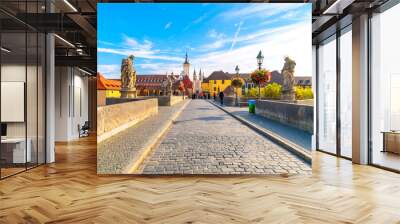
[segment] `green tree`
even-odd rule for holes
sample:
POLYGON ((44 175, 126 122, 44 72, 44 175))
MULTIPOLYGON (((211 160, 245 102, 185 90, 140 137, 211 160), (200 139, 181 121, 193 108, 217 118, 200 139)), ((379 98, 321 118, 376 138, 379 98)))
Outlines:
POLYGON ((275 99, 280 99, 282 90, 282 86, 276 83, 270 83, 272 84, 268 84, 264 89, 264 96, 268 98, 275 99))
POLYGON ((258 97, 258 92, 256 88, 252 88, 248 91, 248 95, 251 97, 258 97))
POLYGON ((304 87, 296 86, 295 89, 296 100, 300 100, 313 99, 313 93, 311 87, 304 87))

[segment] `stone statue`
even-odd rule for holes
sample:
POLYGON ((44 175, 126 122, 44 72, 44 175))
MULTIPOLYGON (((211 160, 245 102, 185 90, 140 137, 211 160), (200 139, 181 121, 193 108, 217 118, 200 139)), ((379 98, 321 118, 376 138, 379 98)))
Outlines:
POLYGON ((296 62, 287 56, 284 59, 285 62, 283 67, 281 73, 283 77, 282 96, 282 99, 285 100, 291 101, 295 101, 295 95, 294 86, 295 84, 294 71, 296 64, 296 62))
POLYGON ((167 82, 168 80, 167 87, 167 95, 170 96, 172 95, 172 88, 174 81, 175 83, 175 78, 173 73, 171 73, 171 75, 167 77, 167 82))
POLYGON ((131 55, 127 58, 122 60, 121 67, 121 98, 136 98, 137 96, 135 85, 136 85, 136 72, 133 65, 134 65, 134 57, 135 56, 131 55))

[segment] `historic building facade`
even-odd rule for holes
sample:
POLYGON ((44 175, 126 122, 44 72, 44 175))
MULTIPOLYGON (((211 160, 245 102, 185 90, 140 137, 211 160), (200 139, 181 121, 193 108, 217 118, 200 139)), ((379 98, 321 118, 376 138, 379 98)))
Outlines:
POLYGON ((203 78, 204 74, 202 74, 201 68, 199 72, 199 77, 197 77, 196 70, 194 70, 193 75, 193 91, 197 96, 201 94, 202 94, 203 90, 202 92, 202 86, 203 78))
MULTIPOLYGON (((212 97, 214 94, 218 95, 221 91, 229 95, 234 93, 233 88, 230 88, 233 78, 238 75, 221 71, 213 71, 207 78, 203 78, 201 85, 202 91, 207 94, 208 92, 212 97)), ((238 89, 237 92, 238 96, 244 95, 248 90, 255 87, 255 85, 252 81, 249 73, 240 73, 239 76, 244 82, 241 90, 238 89)), ((295 77, 295 85, 305 87, 311 87, 312 84, 311 77, 305 76, 300 77, 295 77)), ((270 83, 276 83, 282 85, 283 83, 283 78, 280 72, 274 70, 271 75, 271 79, 270 83)))
POLYGON ((105 98, 119 98, 121 95, 121 91, 120 93, 121 87, 121 81, 118 79, 106 79, 102 74, 98 73, 97 74, 97 90, 103 94, 105 98))

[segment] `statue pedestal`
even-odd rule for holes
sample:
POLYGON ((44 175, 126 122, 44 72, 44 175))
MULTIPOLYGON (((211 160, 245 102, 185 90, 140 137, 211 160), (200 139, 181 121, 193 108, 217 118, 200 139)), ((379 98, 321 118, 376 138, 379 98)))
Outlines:
POLYGON ((295 94, 295 92, 293 91, 282 91, 281 100, 290 101, 296 101, 295 94))
POLYGON ((130 89, 121 89, 121 97, 119 98, 137 98, 137 93, 136 88, 132 88, 130 89))

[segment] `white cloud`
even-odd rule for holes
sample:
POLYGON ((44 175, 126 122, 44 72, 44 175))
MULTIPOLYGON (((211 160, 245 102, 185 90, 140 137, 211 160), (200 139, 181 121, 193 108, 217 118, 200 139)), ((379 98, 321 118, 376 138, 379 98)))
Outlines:
POLYGON ((276 70, 280 71, 282 68, 285 56, 289 56, 295 60, 297 64, 295 71, 295 75, 300 76, 311 76, 311 23, 304 23, 293 26, 282 27, 281 29, 276 29, 275 32, 267 32, 263 35, 258 34, 249 35, 258 37, 256 39, 247 37, 242 38, 242 41, 246 41, 243 45, 232 50, 233 51, 222 50, 204 54, 195 58, 191 59, 192 63, 197 67, 201 67, 206 71, 206 75, 209 75, 212 71, 221 70, 229 72, 234 72, 235 65, 239 65, 241 72, 250 72, 257 68, 256 56, 259 50, 262 50, 265 58, 262 66, 270 70, 276 70))
POLYGON ((161 60, 181 62, 185 60, 184 59, 183 57, 170 56, 166 55, 158 54, 158 51, 135 50, 125 49, 104 48, 103 48, 98 48, 97 51, 101 53, 108 53, 120 55, 126 57, 130 55, 133 55, 138 58, 151 59, 159 59, 161 60))
POLYGON ((138 50, 149 50, 153 47, 153 43, 151 41, 144 39, 142 43, 141 43, 135 39, 131 37, 124 35, 123 36, 124 41, 123 45, 131 49, 138 50))
POLYGON ((201 22, 205 19, 207 18, 208 14, 206 13, 204 14, 191 22, 182 30, 186 31, 187 30, 192 26, 201 22))
POLYGON ((114 64, 101 64, 97 66, 97 71, 104 75, 107 78, 116 79, 120 78, 120 65, 114 64))
POLYGON ((223 47, 226 43, 227 41, 222 39, 218 39, 220 40, 217 40, 213 42, 203 45, 202 46, 198 48, 200 52, 203 52, 213 50, 219 49, 223 47))
POLYGON ((98 44, 109 45, 110 46, 114 46, 114 43, 108 42, 106 41, 98 40, 98 44))
POLYGON ((207 35, 208 37, 213 39, 214 41, 203 45, 197 48, 199 52, 205 52, 222 48, 227 43, 226 36, 224 33, 220 33, 214 29, 212 29, 208 31, 207 35))
POLYGON ((226 35, 224 33, 220 33, 215 30, 216 29, 211 29, 207 34, 208 37, 213 38, 220 39, 225 37, 226 35))
POLYGON ((275 15, 286 12, 304 6, 304 4, 299 3, 293 4, 295 3, 287 3, 273 4, 266 3, 262 4, 248 4, 248 6, 242 7, 240 9, 236 8, 232 10, 225 12, 221 14, 222 18, 228 19, 235 18, 243 18, 251 16, 252 17, 256 16, 265 18, 266 17, 274 16, 275 15))
POLYGON ((171 27, 172 23, 173 22, 167 22, 169 23, 165 24, 164 29, 169 29, 171 27))
POLYGON ((182 70, 182 64, 180 63, 172 63, 174 64, 168 63, 156 63, 152 62, 154 63, 142 63, 138 65, 138 69, 139 68, 146 70, 145 74, 167 74, 165 73, 171 74, 171 72, 178 75, 182 70))
MULTIPOLYGON (((198 48, 200 52, 209 52, 212 50, 217 50, 229 43, 234 43, 233 47, 231 46, 232 49, 237 43, 245 42, 256 41, 265 36, 269 36, 273 34, 277 34, 296 28, 297 26, 303 24, 301 23, 295 23, 297 24, 293 24, 285 26, 274 28, 269 28, 261 30, 256 32, 241 36, 236 35, 232 38, 226 38, 226 36, 224 36, 214 41, 215 42, 208 43, 198 48)), ((240 27, 240 24, 238 24, 238 27, 240 27)))
POLYGON ((239 24, 237 24, 237 29, 236 31, 233 39, 232 42, 230 49, 230 51, 232 50, 236 43, 238 35, 239 35, 241 28, 243 24, 243 20, 242 22, 241 20, 239 24))
POLYGON ((201 22, 205 19, 207 18, 208 14, 206 14, 208 13, 204 14, 198 18, 193 21, 192 23, 196 24, 201 22))
POLYGON ((124 36, 125 41, 124 39, 126 45, 130 46, 128 47, 136 48, 140 46, 138 42, 138 40, 137 42, 134 38, 126 37, 128 36, 124 36))
POLYGON ((149 59, 158 59, 163 60, 180 62, 184 60, 182 57, 171 56, 160 52, 161 51, 157 49, 153 49, 154 45, 150 40, 144 39, 141 43, 135 39, 125 35, 123 35, 124 42, 120 46, 122 47, 117 48, 107 47, 109 48, 98 47, 97 51, 101 53, 107 53, 121 55, 125 57, 130 56, 128 55, 133 55, 138 58, 149 59))

